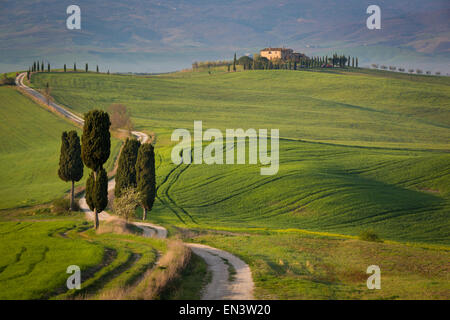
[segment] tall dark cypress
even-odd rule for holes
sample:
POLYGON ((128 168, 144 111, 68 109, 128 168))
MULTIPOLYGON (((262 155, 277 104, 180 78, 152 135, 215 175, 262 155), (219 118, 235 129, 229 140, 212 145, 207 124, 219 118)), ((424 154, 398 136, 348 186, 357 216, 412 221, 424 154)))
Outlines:
POLYGON ((67 71, 66 66, 66 64, 64 64, 64 72, 66 72, 67 71))
POLYGON ((118 167, 115 179, 115 196, 116 198, 120 197, 124 189, 129 188, 137 188, 136 177, 136 162, 139 149, 140 145, 139 141, 135 139, 127 139, 119 157, 118 167))
POLYGON ((95 208, 89 207, 94 211, 95 219, 95 228, 97 229, 99 224, 98 215, 106 206, 108 201, 107 196, 107 180, 105 184, 98 179, 103 179, 99 172, 104 171, 102 166, 107 160, 109 158, 111 145, 109 129, 111 124, 110 121, 109 116, 106 112, 99 110, 93 110, 85 114, 85 121, 83 129, 81 154, 83 163, 93 171, 94 187, 89 190, 93 193, 87 196, 87 191, 86 189, 87 200, 88 196, 92 199, 91 203, 95 208))
POLYGON ((78 136, 76 131, 62 132, 62 140, 58 174, 60 178, 64 181, 71 181, 71 210, 75 209, 74 208, 74 186, 75 182, 79 181, 83 176, 83 163, 81 157, 81 151, 80 140, 78 136))
POLYGON ((108 179, 107 174, 104 168, 102 168, 97 172, 96 176, 94 189, 92 194, 92 198, 95 206, 95 210, 98 212, 101 212, 107 207, 108 203, 108 179))
POLYGON ((236 52, 234 55, 233 66, 233 70, 235 73, 236 69, 236 63, 237 61, 236 56, 236 52))
POLYGON ((152 145, 148 143, 141 145, 139 149, 136 164, 136 172, 137 190, 141 195, 141 204, 144 210, 143 216, 143 220, 146 220, 147 216, 147 212, 151 210, 155 199, 156 193, 155 161, 154 149, 152 145))

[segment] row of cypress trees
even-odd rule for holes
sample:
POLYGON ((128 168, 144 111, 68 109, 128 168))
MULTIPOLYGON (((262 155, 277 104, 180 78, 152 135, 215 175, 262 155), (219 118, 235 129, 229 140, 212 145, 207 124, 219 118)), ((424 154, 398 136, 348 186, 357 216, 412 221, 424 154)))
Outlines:
MULTIPOLYGON (((236 60, 236 55, 235 53, 233 63, 233 71, 236 71, 236 64, 241 64, 244 70, 271 70, 275 69, 294 70, 298 70, 301 68, 316 68, 329 66, 342 68, 349 67, 358 68, 358 57, 353 57, 342 55, 333 54, 333 57, 323 56, 324 57, 316 56, 310 58, 306 57, 297 60, 276 60, 272 61, 264 57, 256 56, 253 59, 246 56, 241 57, 239 60, 236 60)), ((230 72, 230 65, 228 65, 228 72, 230 72)))
MULTIPOLYGON (((35 72, 44 72, 44 62, 35 61, 29 68, 28 71, 28 80, 29 78, 30 73, 35 72)), ((89 66, 87 62, 85 65, 85 72, 88 72, 89 70, 89 66)), ((47 72, 49 72, 51 71, 50 64, 49 62, 47 65, 47 72)), ((76 72, 77 70, 77 66, 75 62, 72 69, 76 72)), ((64 72, 67 72, 67 66, 68 65, 64 64, 64 72)), ((99 73, 100 72, 99 67, 97 64, 96 68, 96 72, 99 73)))
MULTIPOLYGON (((63 132, 58 175, 65 182, 71 181, 71 209, 74 209, 74 183, 83 177, 83 164, 92 170, 86 182, 86 201, 90 209, 94 212, 96 230, 99 225, 98 214, 108 206, 108 177, 103 165, 109 159, 111 145, 109 128, 111 124, 108 113, 100 110, 93 110, 85 114, 85 120, 81 143, 76 131, 63 132)), ((117 198, 121 195, 121 191, 128 187, 136 188, 141 195, 141 204, 144 209, 143 219, 146 219, 147 211, 152 208, 156 194, 154 147, 149 143, 141 145, 136 139, 127 139, 119 160, 119 167, 117 173, 115 194, 117 198)))

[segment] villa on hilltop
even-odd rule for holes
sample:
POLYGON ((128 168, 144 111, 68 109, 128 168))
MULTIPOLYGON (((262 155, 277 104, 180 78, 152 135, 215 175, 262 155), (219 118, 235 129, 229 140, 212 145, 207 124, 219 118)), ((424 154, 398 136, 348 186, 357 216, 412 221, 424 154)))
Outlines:
POLYGON ((283 48, 265 48, 260 51, 260 56, 263 57, 267 58, 269 60, 287 60, 300 61, 300 59, 306 57, 304 54, 298 53, 293 51, 293 49, 283 48))

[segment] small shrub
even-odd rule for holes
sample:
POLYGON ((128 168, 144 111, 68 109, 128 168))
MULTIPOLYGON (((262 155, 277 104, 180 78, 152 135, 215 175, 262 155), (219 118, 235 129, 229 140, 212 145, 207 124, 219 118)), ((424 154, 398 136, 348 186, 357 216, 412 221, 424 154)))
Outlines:
POLYGON ((383 242, 379 235, 372 230, 365 230, 360 233, 359 238, 360 240, 374 242, 383 242))
MULTIPOLYGON (((70 211, 70 199, 64 199, 66 198, 61 199, 53 200, 51 208, 51 212, 55 214, 60 214, 65 213, 70 211)), ((74 207, 74 211, 80 211, 80 209, 78 204, 75 200, 74 207)))
POLYGON ((15 85, 15 78, 9 77, 8 77, 6 73, 4 74, 3 75, 3 79, 0 80, 0 85, 15 85))

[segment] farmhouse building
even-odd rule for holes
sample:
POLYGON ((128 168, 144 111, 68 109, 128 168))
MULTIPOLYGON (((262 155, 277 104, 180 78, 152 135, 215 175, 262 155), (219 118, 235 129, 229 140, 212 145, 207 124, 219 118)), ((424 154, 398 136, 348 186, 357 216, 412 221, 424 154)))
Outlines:
POLYGON ((284 48, 265 48, 260 51, 260 56, 263 57, 267 58, 269 60, 292 60, 297 61, 306 56, 303 54, 294 52, 292 49, 284 48))

